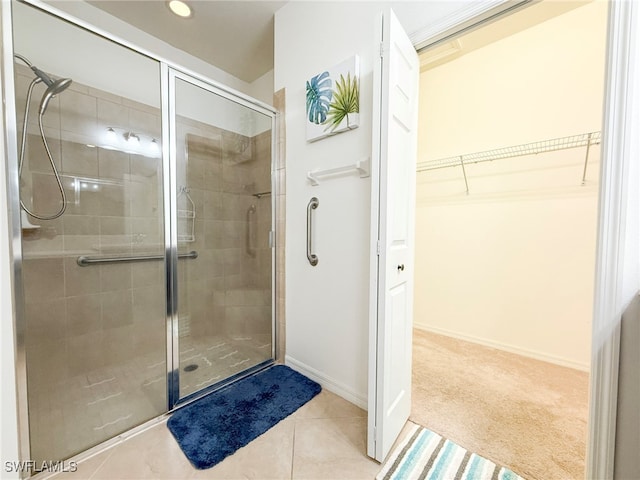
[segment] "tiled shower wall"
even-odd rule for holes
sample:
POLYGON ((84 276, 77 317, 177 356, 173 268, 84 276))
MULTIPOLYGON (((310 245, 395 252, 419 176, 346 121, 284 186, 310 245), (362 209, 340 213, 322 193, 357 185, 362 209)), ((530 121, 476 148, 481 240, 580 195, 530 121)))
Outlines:
MULTIPOLYGON (((110 126, 130 129, 160 139, 160 110, 73 82, 71 86, 52 101, 44 117, 45 131, 52 153, 62 177, 67 197, 67 209, 63 217, 50 221, 29 220, 41 228, 23 230, 23 277, 26 327, 25 336, 29 389, 40 388, 109 365, 122 364, 138 355, 153 354, 159 362, 165 359, 164 269, 162 262, 152 262, 79 267, 76 262, 78 255, 100 255, 163 251, 162 193, 161 160, 91 146, 99 143, 99 135, 110 126)), ((60 196, 37 129, 37 109, 43 87, 39 86, 31 101, 27 149, 21 183, 21 198, 37 212, 47 214, 57 211, 60 205, 60 196)), ((21 131, 27 86, 33 77, 29 71, 18 67, 16 79, 18 127, 21 131)))
MULTIPOLYGON (((40 388, 105 366, 122 364, 140 355, 156 355, 158 363, 166 360, 164 266, 161 261, 79 267, 76 262, 78 255, 163 253, 162 160, 96 147, 96 136, 111 126, 127 129, 160 139, 160 110, 73 82, 70 88, 53 99, 45 116, 46 133, 68 197, 67 211, 61 218, 51 221, 30 220, 41 228, 23 231, 23 268, 29 388, 40 388)), ((240 335, 251 333, 270 334, 271 322, 271 250, 267 242, 271 221, 271 196, 256 197, 252 194, 270 191, 270 131, 250 138, 188 120, 178 120, 186 163, 178 168, 180 185, 188 188, 195 205, 194 241, 180 243, 180 251, 198 250, 198 259, 180 260, 180 316, 185 322, 183 333, 195 335, 219 334, 240 335)), ((59 194, 36 127, 36 117, 42 86, 31 101, 27 153, 21 184, 22 198, 38 212, 53 213, 59 208, 59 194)), ((16 78, 18 126, 21 130, 27 84, 32 80, 31 72, 18 66, 16 78)), ((181 219, 178 232, 189 228, 181 219)))
POLYGON ((276 310, 277 332, 276 358, 280 362, 284 362, 286 350, 286 339, 285 276, 285 250, 286 240, 284 232, 286 231, 286 147, 286 132, 285 113, 286 101, 285 88, 274 93, 274 106, 278 112, 276 119, 277 130, 276 143, 276 183, 277 187, 276 208, 276 266, 275 270, 276 276, 276 310))
MULTIPOLYGON (((183 324, 182 333, 189 331, 194 335, 271 336, 271 317, 272 251, 269 245, 269 233, 271 226, 271 130, 264 132, 251 138, 183 118, 178 118, 179 157, 183 154, 187 161, 178 160, 178 184, 187 189, 178 199, 179 210, 184 211, 190 209, 189 195, 195 209, 194 240, 179 242, 179 252, 198 251, 198 259, 179 261, 179 284, 187 287, 179 289, 179 315, 183 324)), ((188 237, 191 231, 191 219, 179 218, 179 236, 188 237)))

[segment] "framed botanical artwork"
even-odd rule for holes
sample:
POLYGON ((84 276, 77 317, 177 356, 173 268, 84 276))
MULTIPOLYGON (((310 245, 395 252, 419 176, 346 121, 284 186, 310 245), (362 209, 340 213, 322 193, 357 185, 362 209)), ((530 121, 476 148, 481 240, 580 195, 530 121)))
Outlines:
POLYGON ((356 55, 343 62, 314 76, 306 82, 306 139, 310 142, 332 135, 357 128, 360 122, 359 115, 359 94, 360 90, 359 77, 359 57, 356 55))

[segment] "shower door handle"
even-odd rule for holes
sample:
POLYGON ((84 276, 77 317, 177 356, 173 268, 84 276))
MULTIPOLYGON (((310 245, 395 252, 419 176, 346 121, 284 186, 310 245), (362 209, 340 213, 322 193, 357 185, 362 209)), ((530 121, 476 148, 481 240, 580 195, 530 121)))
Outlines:
POLYGON ((307 206, 307 258, 309 262, 312 266, 316 266, 318 262, 318 256, 312 252, 312 210, 314 210, 318 207, 319 203, 318 199, 316 197, 312 197, 309 202, 307 206))

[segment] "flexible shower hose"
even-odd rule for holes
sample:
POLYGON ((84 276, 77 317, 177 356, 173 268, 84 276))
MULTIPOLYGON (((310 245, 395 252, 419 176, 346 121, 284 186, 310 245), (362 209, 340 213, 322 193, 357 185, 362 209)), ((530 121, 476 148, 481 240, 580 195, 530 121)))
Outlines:
MULTIPOLYGON (((33 212, 27 208, 22 199, 20 199, 20 205, 28 215, 40 220, 53 220, 60 217, 65 212, 67 204, 66 200, 66 196, 62 182, 51 153, 46 137, 43 126, 43 122, 44 110, 39 112, 38 120, 39 128, 44 147, 54 175, 61 195, 62 205, 59 211, 50 216, 40 215, 33 212)), ((42 81, 38 77, 31 82, 28 90, 25 109, 25 116, 23 124, 22 141, 19 162, 19 176, 21 176, 23 166, 26 141, 29 110, 29 106, 34 85, 42 81)))

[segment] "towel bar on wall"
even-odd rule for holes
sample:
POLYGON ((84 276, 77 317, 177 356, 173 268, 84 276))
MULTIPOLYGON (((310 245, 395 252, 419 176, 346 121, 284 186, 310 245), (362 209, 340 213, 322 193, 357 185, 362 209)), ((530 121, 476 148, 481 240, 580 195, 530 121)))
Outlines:
POLYGON ((330 176, 345 173, 354 172, 354 171, 359 173, 361 178, 367 178, 370 174, 370 158, 368 157, 363 160, 358 161, 353 164, 346 165, 341 167, 326 169, 309 171, 307 174, 308 179, 313 187, 319 185, 320 177, 330 176))

